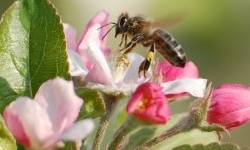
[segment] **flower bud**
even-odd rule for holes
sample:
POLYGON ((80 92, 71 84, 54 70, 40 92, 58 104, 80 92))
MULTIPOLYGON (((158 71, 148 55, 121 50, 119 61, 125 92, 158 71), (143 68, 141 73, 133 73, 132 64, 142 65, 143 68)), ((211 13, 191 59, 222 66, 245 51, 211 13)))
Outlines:
POLYGON ((136 90, 131 97, 129 101, 126 109, 129 114, 132 114, 140 120, 148 123, 162 124, 166 123, 169 119, 171 114, 170 108, 167 103, 165 96, 162 90, 162 88, 159 84, 151 82, 147 82, 138 86, 136 90))
POLYGON ((223 125, 226 129, 231 129, 231 128, 239 126, 246 122, 250 120, 250 88, 239 84, 226 84, 219 86, 217 89, 213 90, 211 102, 208 112, 207 122, 212 123, 223 125))

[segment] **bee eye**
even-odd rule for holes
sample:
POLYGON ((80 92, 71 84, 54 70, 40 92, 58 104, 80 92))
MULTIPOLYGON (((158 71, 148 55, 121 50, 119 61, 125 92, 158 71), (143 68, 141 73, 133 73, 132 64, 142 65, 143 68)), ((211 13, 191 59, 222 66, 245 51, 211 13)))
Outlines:
POLYGON ((127 17, 123 17, 120 19, 119 26, 122 27, 123 27, 127 21, 127 17))

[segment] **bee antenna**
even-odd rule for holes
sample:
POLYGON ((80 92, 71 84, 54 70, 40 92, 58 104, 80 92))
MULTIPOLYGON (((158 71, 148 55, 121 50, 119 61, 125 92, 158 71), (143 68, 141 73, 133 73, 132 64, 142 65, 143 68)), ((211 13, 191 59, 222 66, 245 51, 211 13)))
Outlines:
POLYGON ((113 22, 111 22, 102 26, 97 29, 98 30, 110 24, 114 24, 113 25, 107 32, 107 34, 106 32, 102 38, 102 41, 107 35, 117 24, 113 22))

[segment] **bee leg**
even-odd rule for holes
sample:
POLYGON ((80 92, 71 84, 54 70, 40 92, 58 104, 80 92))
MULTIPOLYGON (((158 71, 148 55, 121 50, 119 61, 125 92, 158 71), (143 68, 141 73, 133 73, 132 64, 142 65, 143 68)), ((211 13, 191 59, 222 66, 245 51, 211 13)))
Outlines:
POLYGON ((124 40, 124 38, 125 34, 122 34, 121 41, 119 45, 120 46, 121 46, 124 40))
POLYGON ((151 46, 150 50, 147 54, 145 60, 140 64, 138 73, 140 78, 140 74, 142 70, 145 78, 146 78, 146 73, 150 66, 150 65, 154 58, 154 44, 151 44, 151 46))
POLYGON ((149 60, 145 59, 140 65, 139 67, 138 74, 140 79, 140 75, 142 71, 144 76, 146 79, 146 73, 151 63, 149 60))
MULTIPOLYGON (((124 48, 119 51, 124 51, 123 54, 127 54, 128 53, 135 47, 137 43, 141 42, 141 39, 144 37, 142 36, 139 34, 140 35, 135 35, 128 44, 126 44, 124 48)), ((127 37, 125 34, 125 44, 126 42, 127 37)))

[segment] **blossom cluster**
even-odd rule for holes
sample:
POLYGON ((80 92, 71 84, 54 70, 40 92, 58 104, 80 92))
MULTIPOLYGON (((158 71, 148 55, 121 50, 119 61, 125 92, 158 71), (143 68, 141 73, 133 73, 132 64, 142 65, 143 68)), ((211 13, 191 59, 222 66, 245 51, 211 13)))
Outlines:
MULTIPOLYGON (((101 27, 109 23, 109 14, 105 11, 101 11, 88 23, 78 42, 75 41, 76 37, 76 31, 70 24, 63 24, 66 37, 68 58, 70 66, 70 73, 72 77, 81 77, 87 87, 105 93, 121 93, 129 98, 126 108, 127 113, 146 124, 166 124, 171 118, 171 110, 169 103, 192 96, 202 98, 206 89, 207 80, 199 77, 198 69, 192 61, 188 61, 184 68, 177 67, 173 66, 165 60, 157 63, 155 69, 149 69, 145 77, 138 77, 138 69, 144 57, 139 54, 131 52, 127 56, 126 60, 119 61, 120 55, 107 47, 107 38, 101 39, 109 31, 107 26, 101 27)), ((43 83, 33 99, 26 97, 19 97, 5 108, 3 115, 7 126, 17 141, 27 148, 36 149, 48 149, 58 147, 64 141, 75 141, 82 140, 91 133, 94 127, 94 123, 91 119, 76 121, 84 100, 78 97, 75 92, 73 82, 58 77, 43 83)), ((217 124, 229 129, 239 126, 250 120, 250 88, 239 84, 223 84, 212 91, 211 101, 208 110, 206 120, 209 124, 217 124)))

